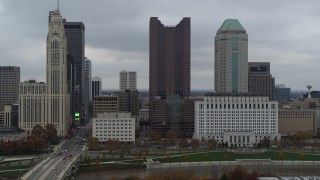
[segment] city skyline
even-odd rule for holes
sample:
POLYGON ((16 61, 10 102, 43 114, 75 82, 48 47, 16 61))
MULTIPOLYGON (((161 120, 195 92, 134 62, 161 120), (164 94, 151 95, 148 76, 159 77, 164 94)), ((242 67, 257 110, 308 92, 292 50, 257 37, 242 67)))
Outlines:
MULTIPOLYGON (((172 1, 150 2, 141 0, 133 2, 128 1, 116 2, 93 2, 69 0, 60 2, 60 10, 64 18, 70 21, 80 21, 86 24, 86 56, 92 60, 92 75, 101 77, 103 81, 103 89, 115 89, 119 86, 118 72, 124 69, 137 72, 137 89, 148 89, 148 57, 149 53, 148 46, 148 25, 150 17, 159 17, 164 24, 174 24, 184 17, 192 18, 191 29, 191 89, 214 89, 214 37, 216 32, 225 19, 232 18, 238 19, 246 29, 249 35, 248 50, 248 62, 271 62, 271 73, 275 78, 277 84, 285 84, 288 88, 305 90, 307 84, 313 84, 313 90, 320 89, 320 82, 316 79, 319 53, 316 39, 320 34, 320 28, 314 23, 317 19, 317 6, 320 2, 278 1, 259 2, 243 1, 239 2, 235 1, 224 2, 220 1, 204 1, 200 3, 189 1, 172 1), (89 6, 96 10, 93 12, 84 11, 89 6), (308 73, 295 73, 297 72, 310 72, 308 73), (224 7, 228 7, 227 11, 224 7)), ((0 12, 4 18, 0 23, 3 30, 1 39, 4 43, 0 47, 1 66, 19 66, 21 70, 21 81, 32 79, 39 81, 45 81, 45 66, 46 60, 45 41, 47 20, 46 16, 50 10, 56 8, 56 1, 41 1, 31 0, 27 2, 2 1, 0 3, 0 12)))

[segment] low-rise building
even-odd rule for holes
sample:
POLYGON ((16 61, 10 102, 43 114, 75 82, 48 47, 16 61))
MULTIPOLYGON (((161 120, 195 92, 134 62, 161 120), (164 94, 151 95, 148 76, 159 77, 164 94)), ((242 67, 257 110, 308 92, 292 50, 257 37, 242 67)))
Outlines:
POLYGON ((278 133, 278 102, 274 101, 269 101, 269 97, 263 96, 255 96, 251 94, 244 94, 238 93, 234 94, 210 93, 205 96, 203 101, 195 101, 195 125, 194 138, 201 140, 205 140, 214 138, 219 142, 227 142, 230 146, 245 147, 251 147, 260 142, 265 137, 272 139, 277 138, 279 141, 280 137, 278 133))
POLYGON ((279 118, 279 132, 282 136, 290 134, 293 134, 299 131, 306 132, 310 132, 315 133, 317 130, 317 123, 318 115, 317 111, 310 109, 280 109, 278 114, 279 118))
POLYGON ((93 102, 93 117, 97 117, 97 114, 100 113, 108 113, 117 112, 119 111, 119 107, 118 98, 117 96, 95 96, 93 102))
POLYGON ((129 142, 134 143, 135 141, 135 118, 131 116, 131 113, 99 113, 98 112, 97 117, 93 118, 92 123, 92 136, 98 138, 99 142, 105 142, 109 140, 117 140, 123 142, 129 142))
POLYGON ((7 141, 12 141, 25 140, 27 138, 28 134, 25 130, 18 129, 17 127, 10 127, 0 126, 0 141, 9 142, 7 141))

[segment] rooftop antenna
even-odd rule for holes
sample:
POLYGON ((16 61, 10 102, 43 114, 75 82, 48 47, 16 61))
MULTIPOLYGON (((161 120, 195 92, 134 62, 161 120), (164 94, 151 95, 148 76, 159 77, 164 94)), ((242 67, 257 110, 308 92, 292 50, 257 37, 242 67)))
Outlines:
POLYGON ((59 0, 57 0, 57 10, 59 10, 59 0))

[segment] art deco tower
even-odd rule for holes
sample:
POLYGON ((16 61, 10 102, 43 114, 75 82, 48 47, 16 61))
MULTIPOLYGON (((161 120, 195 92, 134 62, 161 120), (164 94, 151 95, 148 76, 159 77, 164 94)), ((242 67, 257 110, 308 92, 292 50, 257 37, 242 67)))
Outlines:
POLYGON ((248 92, 248 35, 243 27, 237 19, 227 19, 218 30, 215 37, 215 92, 224 92, 229 93, 233 92, 246 93, 248 92))
POLYGON ((70 98, 67 89, 67 42, 65 34, 64 25, 62 17, 59 10, 55 10, 50 12, 49 23, 49 29, 47 37, 47 60, 46 71, 47 91, 46 100, 47 98, 46 107, 46 119, 47 123, 53 123, 57 129, 59 135, 63 135, 67 134, 68 130, 69 122, 70 118, 69 111, 70 106, 69 104, 70 98))

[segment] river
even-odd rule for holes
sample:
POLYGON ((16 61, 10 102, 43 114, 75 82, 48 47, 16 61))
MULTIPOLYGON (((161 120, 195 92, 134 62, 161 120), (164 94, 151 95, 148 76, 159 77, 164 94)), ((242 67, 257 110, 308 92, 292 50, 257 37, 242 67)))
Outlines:
MULTIPOLYGON (((137 176, 141 178, 155 174, 166 174, 170 173, 179 172, 192 176, 212 178, 217 179, 222 176, 223 173, 234 168, 236 166, 225 166, 219 165, 221 166, 199 167, 195 167, 173 168, 151 169, 136 169, 122 170, 118 170, 99 172, 82 172, 84 173, 79 172, 76 176, 76 180, 106 180, 115 178, 118 179, 128 178, 131 174, 137 176)), ((265 165, 263 166, 244 166, 249 172, 254 170, 261 174, 273 175, 280 176, 320 176, 320 167, 316 166, 271 166, 265 165)))

